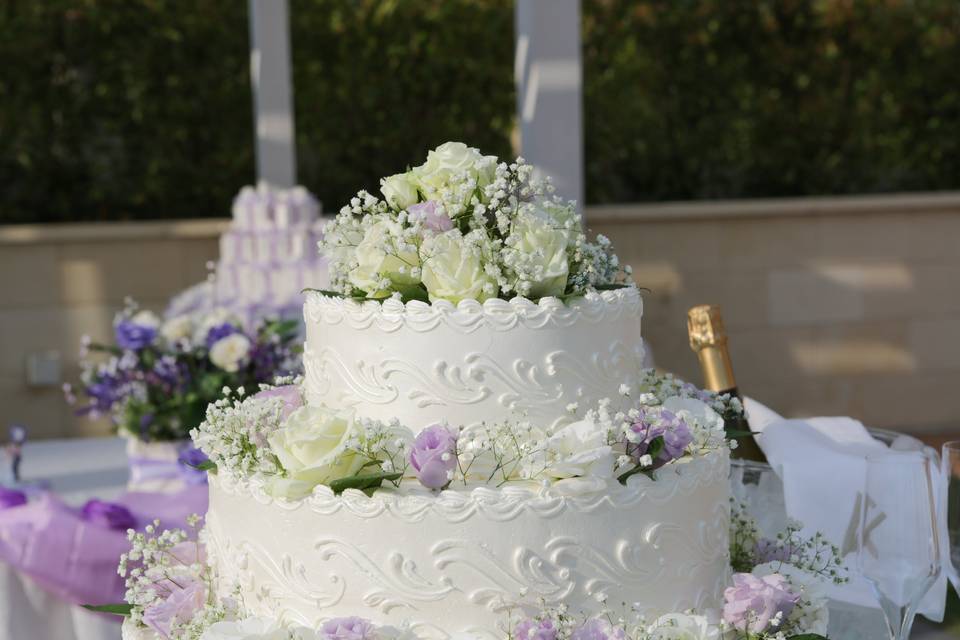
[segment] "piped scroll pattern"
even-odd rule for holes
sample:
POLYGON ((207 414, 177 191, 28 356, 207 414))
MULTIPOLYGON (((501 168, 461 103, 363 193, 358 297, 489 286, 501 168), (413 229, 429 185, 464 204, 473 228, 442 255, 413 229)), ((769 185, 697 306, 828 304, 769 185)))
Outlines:
MULTIPOLYGON (((642 346, 629 347, 615 340, 605 350, 592 352, 585 360, 566 350, 550 350, 538 363, 519 357, 509 362, 499 362, 485 353, 469 352, 458 362, 440 358, 428 363, 395 357, 386 357, 376 362, 361 360, 352 361, 330 346, 312 348, 308 343, 303 355, 309 401, 348 407, 392 404, 403 398, 418 410, 432 406, 460 407, 492 402, 500 414, 542 420, 551 428, 571 419, 561 408, 573 401, 588 403, 612 394, 621 383, 638 378, 643 355, 642 346)), ((488 403, 477 415, 491 415, 488 403)), ((397 405, 398 414, 403 412, 403 405, 397 405)))

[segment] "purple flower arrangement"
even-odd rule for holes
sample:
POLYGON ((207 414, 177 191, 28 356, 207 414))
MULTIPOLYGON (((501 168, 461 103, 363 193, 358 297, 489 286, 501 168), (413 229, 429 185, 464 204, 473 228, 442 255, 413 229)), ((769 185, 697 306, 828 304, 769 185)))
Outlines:
POLYGON ((261 383, 272 383, 277 377, 298 373, 299 334, 297 321, 263 321, 252 327, 245 327, 239 320, 220 310, 162 320, 152 312, 139 310, 132 304, 114 320, 114 344, 93 344, 86 338, 81 353, 83 372, 78 387, 64 386, 68 401, 75 405, 78 414, 95 418, 109 416, 120 431, 146 441, 183 440, 203 419, 207 405, 219 398, 223 387, 257 389, 261 383))

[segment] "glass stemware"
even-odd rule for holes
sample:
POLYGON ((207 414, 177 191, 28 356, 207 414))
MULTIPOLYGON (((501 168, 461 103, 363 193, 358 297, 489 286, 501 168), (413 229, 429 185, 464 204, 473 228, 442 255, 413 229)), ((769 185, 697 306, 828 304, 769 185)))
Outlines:
POLYGON ((858 538, 858 563, 861 574, 869 581, 884 612, 891 640, 905 640, 909 637, 917 606, 939 576, 941 562, 935 488, 937 477, 929 456, 921 452, 890 452, 867 458, 862 515, 858 538))
POLYGON ((949 562, 946 568, 948 576, 956 591, 960 596, 960 441, 952 441, 944 444, 942 448, 942 475, 944 486, 944 494, 945 502, 943 506, 946 523, 946 531, 949 556, 949 562))

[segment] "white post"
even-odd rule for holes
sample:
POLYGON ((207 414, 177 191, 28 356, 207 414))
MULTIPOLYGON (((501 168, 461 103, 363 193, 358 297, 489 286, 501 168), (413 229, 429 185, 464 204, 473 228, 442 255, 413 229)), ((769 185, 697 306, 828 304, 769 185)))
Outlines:
POLYGON ((543 173, 552 176, 559 195, 576 201, 583 212, 583 161, 581 27, 579 0, 516 0, 516 29, 515 76, 517 91, 517 104, 520 126, 521 155, 543 173))
POLYGON ((282 188, 295 186, 296 182, 294 123, 292 105, 289 21, 287 0, 249 0, 249 14, 251 49, 251 75, 254 107, 257 173, 258 181, 282 188))

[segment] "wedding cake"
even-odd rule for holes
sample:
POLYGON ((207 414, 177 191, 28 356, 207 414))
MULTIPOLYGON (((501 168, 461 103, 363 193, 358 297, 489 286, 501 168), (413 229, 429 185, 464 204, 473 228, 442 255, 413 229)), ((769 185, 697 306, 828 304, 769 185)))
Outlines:
MULTIPOLYGON (((641 624, 697 625, 704 633, 657 638, 718 638, 704 616, 679 614, 720 610, 730 578, 728 448, 721 415, 739 405, 642 367, 642 297, 603 236, 588 242, 573 204, 561 202, 522 160, 505 164, 458 143, 447 143, 430 153, 425 164, 382 181, 380 198, 361 191, 327 228, 319 247, 330 260, 331 288, 306 295, 304 377, 255 392, 239 388, 210 407, 193 440, 209 456, 210 506, 200 538, 207 561, 149 564, 148 557, 182 558, 185 534, 131 534, 135 549, 123 564, 131 610, 125 637, 216 638, 531 638, 557 640, 589 625, 613 629, 628 611, 641 624), (146 569, 129 569, 128 561, 142 561, 146 569)), ((624 638, 613 632, 579 638, 624 638)))

